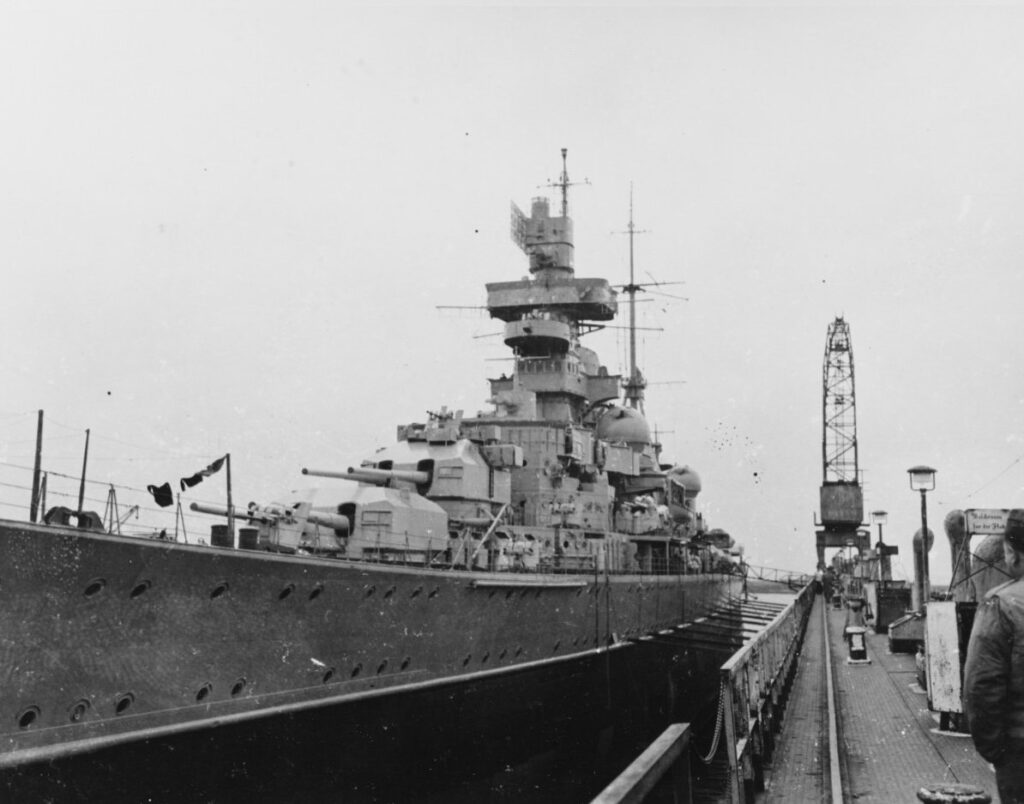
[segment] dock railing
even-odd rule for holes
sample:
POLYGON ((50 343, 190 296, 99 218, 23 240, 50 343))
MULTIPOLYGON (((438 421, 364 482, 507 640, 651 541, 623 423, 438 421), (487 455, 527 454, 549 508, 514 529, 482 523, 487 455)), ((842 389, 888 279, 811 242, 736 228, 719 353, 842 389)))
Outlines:
POLYGON ((676 804, 690 804, 691 799, 689 764, 690 726, 686 723, 669 725, 657 739, 593 800, 590 804, 638 804, 645 801, 659 800, 676 804))
POLYGON ((715 726, 724 730, 721 736, 727 753, 729 780, 729 800, 735 804, 754 799, 754 793, 764 790, 764 764, 770 761, 782 716, 795 671, 797 659, 814 599, 814 585, 809 583, 774 620, 734 654, 720 669, 721 721, 715 726))

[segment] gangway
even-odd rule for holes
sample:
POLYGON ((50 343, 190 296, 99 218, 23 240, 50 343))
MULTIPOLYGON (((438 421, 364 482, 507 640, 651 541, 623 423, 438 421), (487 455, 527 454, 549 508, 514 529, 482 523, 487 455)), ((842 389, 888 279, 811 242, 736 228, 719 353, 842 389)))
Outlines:
POLYGON ((809 584, 814 577, 808 573, 771 567, 764 567, 749 565, 744 565, 747 571, 746 576, 748 580, 757 580, 785 585, 791 590, 796 591, 809 584))

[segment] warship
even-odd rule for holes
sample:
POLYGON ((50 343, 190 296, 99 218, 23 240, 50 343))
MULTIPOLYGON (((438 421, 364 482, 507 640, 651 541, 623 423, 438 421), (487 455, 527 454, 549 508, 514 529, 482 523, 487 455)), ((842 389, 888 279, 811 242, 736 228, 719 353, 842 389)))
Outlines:
POLYGON ((741 552, 726 533, 709 528, 697 506, 701 478, 691 467, 666 462, 643 412, 645 380, 636 363, 632 246, 629 284, 618 290, 606 280, 576 276, 566 153, 563 148, 558 216, 547 198, 533 198, 529 216, 512 204, 512 237, 529 259, 528 277, 486 284, 486 310, 504 325, 504 342, 512 352, 512 373, 489 380, 491 410, 471 416, 445 408, 397 428, 397 442, 348 467, 300 469, 320 487, 245 506, 192 503, 193 510, 214 516, 209 545, 121 535, 91 511, 54 508, 29 521, 0 520, 0 788, 13 800, 251 799, 266 800, 451 800, 454 787, 494 797, 525 769, 545 776, 544 800, 566 779, 554 767, 595 774, 624 734, 642 741, 683 704, 714 706, 714 651, 658 651, 655 636, 736 604, 743 583, 741 552), (616 318, 623 291, 630 302, 630 364, 625 375, 611 373, 583 340, 616 318))

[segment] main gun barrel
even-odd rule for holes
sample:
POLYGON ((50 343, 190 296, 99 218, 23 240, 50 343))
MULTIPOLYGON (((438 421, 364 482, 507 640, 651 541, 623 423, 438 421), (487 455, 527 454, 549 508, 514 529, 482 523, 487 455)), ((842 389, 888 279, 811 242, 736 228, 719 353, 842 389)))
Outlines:
POLYGON ((227 506, 216 505, 196 502, 190 503, 190 510, 198 512, 227 517, 232 516, 236 518, 255 519, 263 519, 263 517, 251 515, 249 511, 245 509, 240 509, 234 505, 230 510, 227 506))
POLYGON ((379 469, 368 467, 362 467, 356 468, 350 467, 344 472, 330 470, 302 469, 302 474, 306 475, 342 479, 379 485, 385 485, 395 480, 414 484, 418 486, 427 484, 430 480, 430 474, 424 471, 414 470, 379 469))
POLYGON ((350 523, 348 518, 342 515, 325 512, 315 511, 310 511, 307 516, 308 521, 321 526, 333 529, 340 535, 348 535, 350 528, 350 523))
MULTIPOLYGON (((256 508, 252 510, 240 509, 232 506, 233 517, 269 523, 288 516, 293 516, 300 520, 304 518, 311 523, 332 529, 339 533, 347 535, 350 529, 350 523, 348 518, 342 515, 328 512, 310 510, 304 513, 300 511, 293 511, 256 508)), ((227 517, 230 509, 224 506, 193 502, 189 505, 193 511, 227 517)))

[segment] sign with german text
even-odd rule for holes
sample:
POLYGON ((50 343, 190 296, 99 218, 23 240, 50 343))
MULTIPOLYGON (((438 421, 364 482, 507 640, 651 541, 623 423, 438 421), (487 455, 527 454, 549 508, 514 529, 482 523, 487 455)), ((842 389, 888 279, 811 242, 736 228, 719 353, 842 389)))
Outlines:
POLYGON ((965 525, 967 533, 971 535, 1002 535, 1005 531, 1009 509, 968 509, 964 512, 966 521, 965 525))

